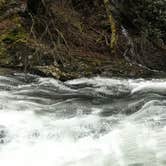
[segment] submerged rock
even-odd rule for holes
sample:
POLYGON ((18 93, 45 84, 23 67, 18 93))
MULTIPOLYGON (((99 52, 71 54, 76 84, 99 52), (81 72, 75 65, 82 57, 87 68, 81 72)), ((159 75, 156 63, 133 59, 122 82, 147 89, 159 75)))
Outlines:
POLYGON ((6 142, 6 138, 7 134, 6 128, 4 126, 0 126, 0 144, 2 144, 6 142))

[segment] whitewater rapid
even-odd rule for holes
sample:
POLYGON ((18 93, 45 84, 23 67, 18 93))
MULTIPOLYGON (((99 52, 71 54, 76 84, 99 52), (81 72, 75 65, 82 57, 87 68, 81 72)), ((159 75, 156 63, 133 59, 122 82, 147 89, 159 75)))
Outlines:
POLYGON ((68 81, 63 83, 52 78, 43 78, 29 74, 26 81, 23 74, 15 74, 11 76, 0 76, 0 165, 3 166, 166 166, 166 79, 160 79, 147 80, 141 79, 134 80, 130 79, 115 79, 98 77, 90 78, 84 78, 68 81))

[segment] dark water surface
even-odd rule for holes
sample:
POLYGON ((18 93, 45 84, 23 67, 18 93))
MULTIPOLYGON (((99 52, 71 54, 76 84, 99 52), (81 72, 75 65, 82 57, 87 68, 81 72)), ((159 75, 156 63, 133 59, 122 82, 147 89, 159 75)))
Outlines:
POLYGON ((135 80, 102 78, 101 77, 89 78, 85 78, 69 81, 64 83, 50 78, 45 78, 29 75, 26 82, 23 74, 15 74, 14 76, 8 77, 0 76, 0 165, 3 166, 165 166, 166 164, 166 80, 162 79, 148 80, 139 79, 135 80))

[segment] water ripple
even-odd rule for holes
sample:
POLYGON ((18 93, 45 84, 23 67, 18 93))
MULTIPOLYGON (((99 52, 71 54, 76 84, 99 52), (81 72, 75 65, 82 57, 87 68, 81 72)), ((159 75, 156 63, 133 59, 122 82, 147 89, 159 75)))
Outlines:
POLYGON ((0 76, 0 164, 6 166, 16 165, 19 166, 34 166, 38 165, 43 166, 121 166, 166 166, 166 160, 165 158, 166 152, 166 84, 164 79, 145 80, 141 79, 134 80, 130 79, 119 79, 95 77, 96 78, 84 78, 63 82, 58 81, 51 78, 41 78, 37 76, 29 75, 25 79, 23 74, 18 73, 10 77, 0 76))

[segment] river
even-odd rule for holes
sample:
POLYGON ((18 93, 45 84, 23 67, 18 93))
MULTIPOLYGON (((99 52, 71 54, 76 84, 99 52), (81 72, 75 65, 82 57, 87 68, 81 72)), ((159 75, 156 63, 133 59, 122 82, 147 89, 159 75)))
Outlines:
POLYGON ((91 78, 84 78, 68 81, 63 83, 52 78, 43 78, 32 75, 28 75, 26 82, 23 74, 18 73, 11 76, 0 76, 0 165, 3 166, 165 166, 166 164, 166 80, 162 79, 156 79, 148 80, 138 79, 134 80, 130 79, 108 78, 97 77, 91 78))

